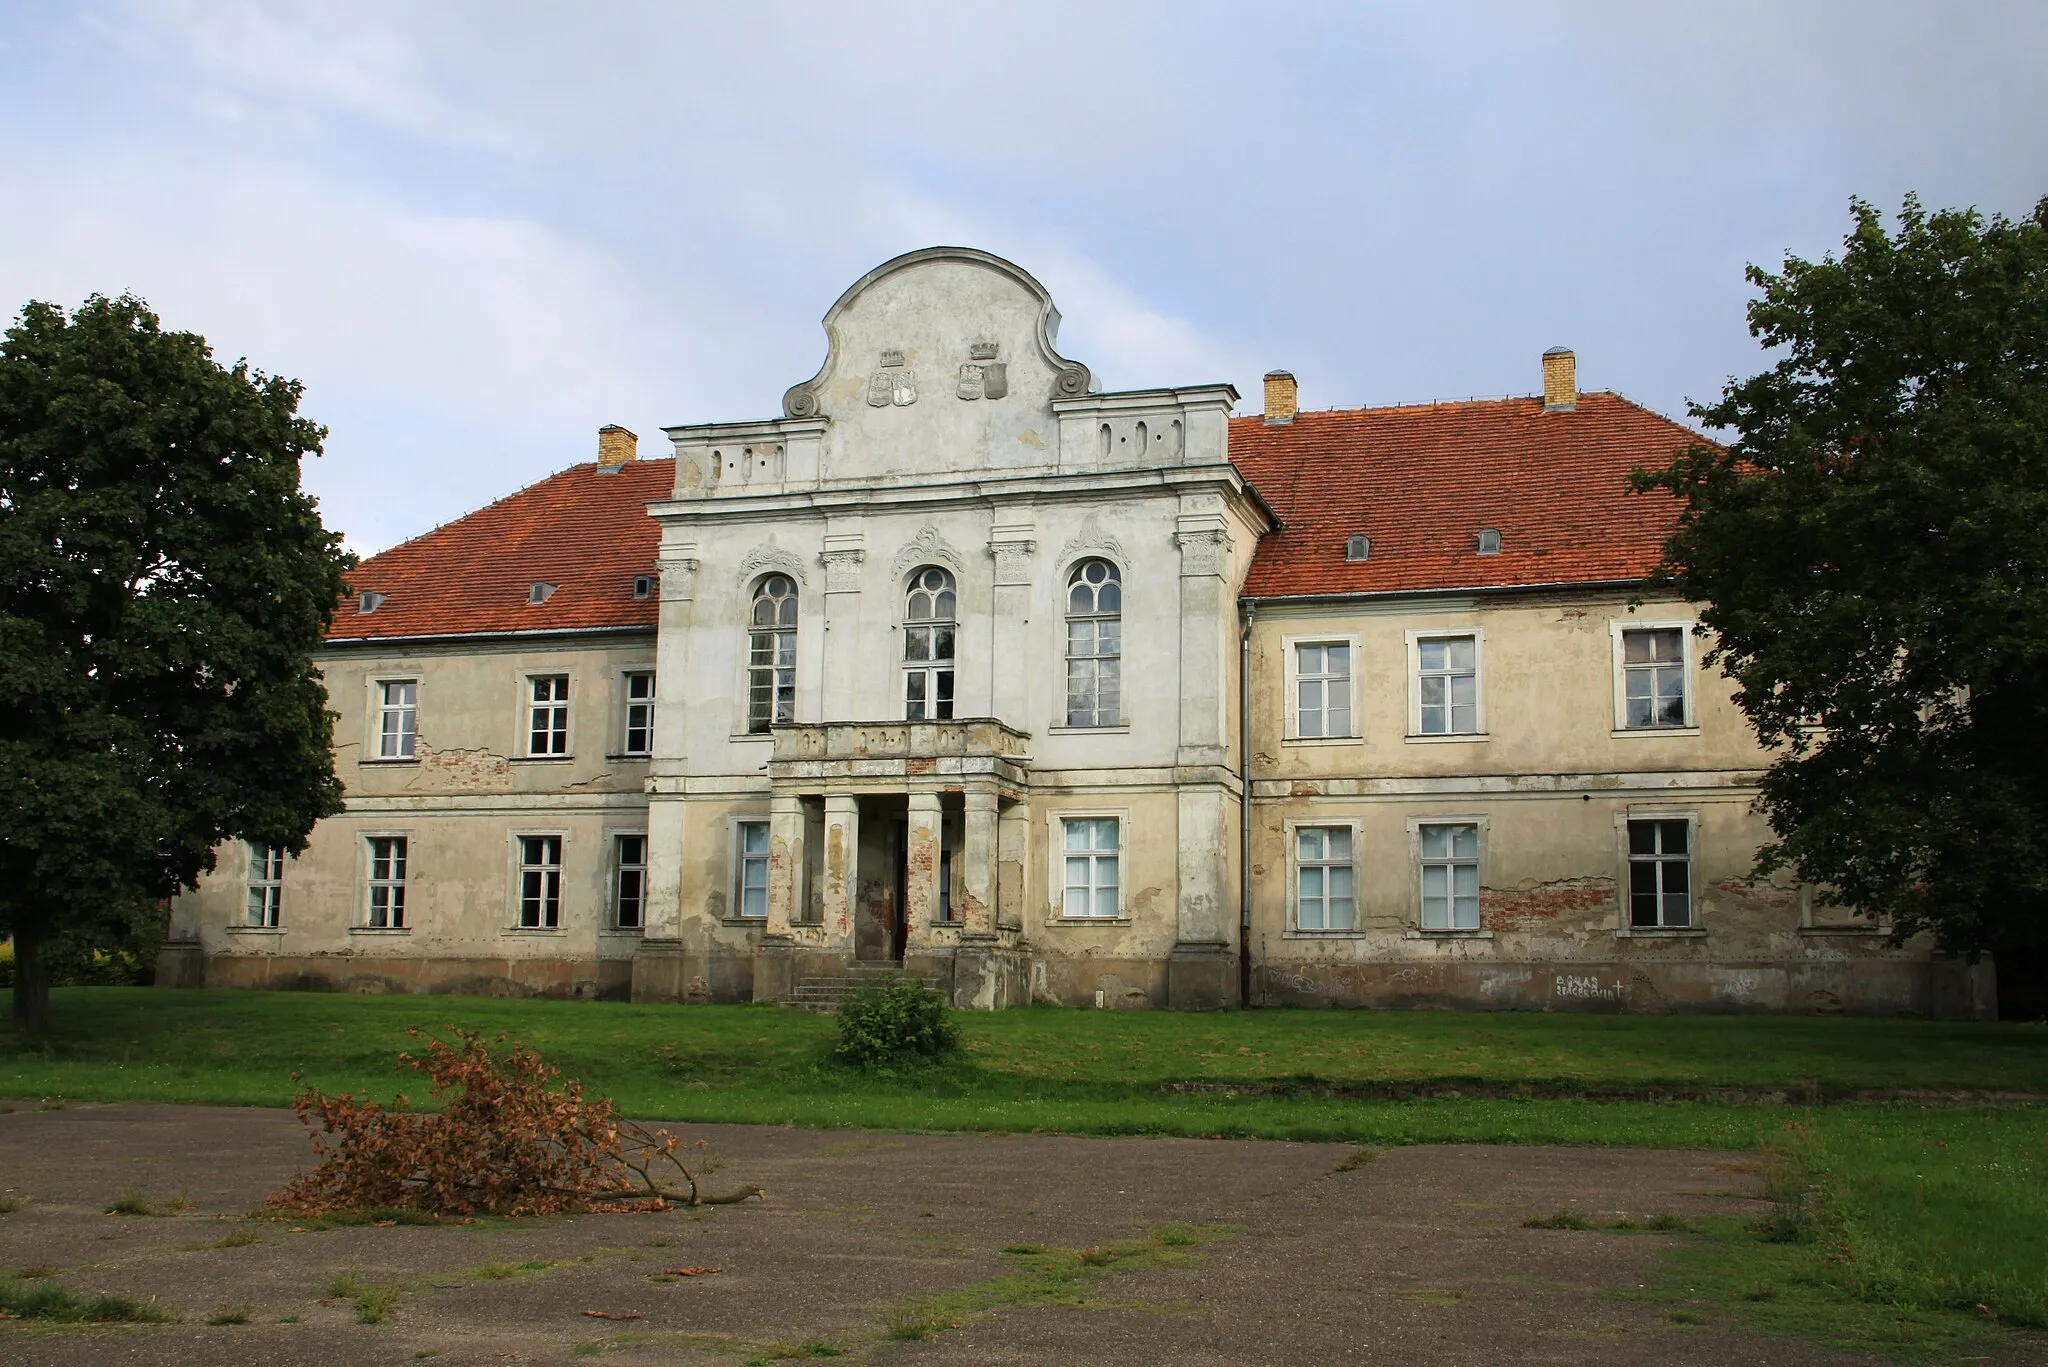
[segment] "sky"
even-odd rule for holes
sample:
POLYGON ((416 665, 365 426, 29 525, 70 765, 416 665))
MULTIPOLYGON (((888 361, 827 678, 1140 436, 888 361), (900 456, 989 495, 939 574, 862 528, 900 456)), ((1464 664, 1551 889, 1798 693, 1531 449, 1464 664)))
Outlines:
POLYGON ((1265 370, 1293 370, 1307 409, 1536 392, 1545 347, 1572 346, 1584 389, 1614 389, 1672 416, 1768 363, 1746 331, 1744 267, 1838 248, 1852 197, 2023 215, 2048 191, 2048 7, 2035 0, 1411 3, 774 3, 246 3, 242 0, 9 0, 0 7, 0 310, 130 291, 232 360, 304 382, 303 411, 330 429, 304 479, 353 550, 371 554, 594 455, 597 427, 620 422, 663 455, 662 426, 778 416, 781 393, 823 359, 822 314, 847 285, 887 257, 935 243, 981 247, 1015 261, 1048 285, 1064 318, 1059 344, 1110 388, 1231 381, 1256 413, 1265 370))

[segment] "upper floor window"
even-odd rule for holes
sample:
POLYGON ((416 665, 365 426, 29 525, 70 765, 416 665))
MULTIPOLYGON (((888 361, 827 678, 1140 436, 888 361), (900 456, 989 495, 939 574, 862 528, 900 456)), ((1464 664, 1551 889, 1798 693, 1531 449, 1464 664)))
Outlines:
POLYGON ((1681 929, 1690 927, 1690 861, 1687 819, 1628 820, 1630 926, 1639 929, 1681 929))
POLYGON ((245 925, 254 928, 278 928, 281 924, 282 887, 286 852, 283 847, 256 842, 248 842, 249 858, 245 925))
POLYGON ((377 929, 401 929, 405 927, 406 892, 408 873, 408 838, 401 836, 369 837, 368 926, 377 929))
POLYGON ((641 929, 644 925, 647 864, 646 856, 647 838, 643 833, 617 834, 614 841, 614 874, 613 925, 620 930, 641 929))
POLYGON ((650 671, 636 671, 625 674, 625 718, 623 754, 641 756, 652 754, 655 690, 656 675, 650 671))
POLYGON ((1115 726, 1120 720, 1121 586, 1119 570, 1107 560, 1089 559, 1076 566, 1070 575, 1067 602, 1067 726, 1115 726))
POLYGON ((789 576, 772 573, 761 578, 755 585, 750 612, 748 686, 748 731, 765 732, 774 724, 794 721, 795 670, 798 611, 797 587, 789 576))
POLYGON ((417 683, 412 680, 383 681, 378 685, 380 698, 379 719, 378 757, 388 759, 409 759, 415 757, 417 722, 417 683))
POLYGON ((1478 685, 1478 647, 1476 637, 1469 635, 1420 638, 1416 643, 1419 735, 1465 735, 1479 732, 1478 685))
POLYGON ((1299 643, 1295 647, 1295 736, 1302 738, 1351 737, 1351 649, 1348 643, 1340 642, 1299 643))
POLYGON ((558 836, 523 836, 519 838, 520 862, 519 926, 529 929, 554 929, 560 926, 562 866, 562 838, 558 836))
POLYGON ((534 756, 568 755, 569 681, 567 676, 549 675, 530 678, 529 739, 528 754, 534 756))
POLYGON ((923 567, 912 574, 907 595, 904 627, 905 717, 910 721, 951 719, 954 714, 954 674, 957 602, 955 580, 949 572, 939 567, 923 567))
POLYGON ((1682 728, 1689 724, 1686 657, 1686 630, 1682 625, 1620 629, 1623 723, 1626 729, 1682 728))

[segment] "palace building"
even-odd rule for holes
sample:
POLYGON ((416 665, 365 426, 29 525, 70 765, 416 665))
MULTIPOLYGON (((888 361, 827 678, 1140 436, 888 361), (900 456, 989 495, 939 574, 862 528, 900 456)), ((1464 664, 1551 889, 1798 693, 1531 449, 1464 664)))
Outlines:
POLYGON ((983 251, 932 247, 877 266, 826 312, 826 358, 768 419, 666 428, 667 455, 642 459, 632 432, 602 428, 595 463, 576 466, 361 564, 322 655, 347 803, 298 854, 234 845, 199 889, 176 900, 159 983, 608 997, 661 1002, 784 1000, 871 964, 928 973, 958 1006, 1216 1007, 1246 1004, 1993 1014, 1990 970, 1933 955, 1807 887, 1751 876, 1765 827, 1751 807, 1766 756, 1704 655, 1694 608, 1646 584, 1677 506, 1625 486, 1700 436, 1614 393, 1581 391, 1570 351, 1542 355, 1540 396, 1329 412, 1300 410, 1290 374, 1267 375, 1262 414, 1237 418, 1228 384, 1108 392, 1057 347, 1058 311, 1030 274, 983 251))

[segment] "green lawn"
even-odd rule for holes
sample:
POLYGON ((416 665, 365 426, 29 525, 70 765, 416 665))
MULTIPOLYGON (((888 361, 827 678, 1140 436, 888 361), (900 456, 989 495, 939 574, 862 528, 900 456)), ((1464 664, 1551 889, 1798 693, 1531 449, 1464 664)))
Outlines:
MULTIPOLYGON (((922 1077, 878 1080, 850 1074, 825 1061, 832 1020, 768 1007, 671 1007, 474 999, 80 988, 53 992, 53 1035, 38 1045, 0 1036, 0 1096, 286 1105, 295 1069, 320 1088, 387 1096, 408 1083, 393 1065, 408 1026, 459 1026, 517 1037, 632 1115, 669 1119, 856 1127, 1241 1136, 1364 1143, 1493 1142, 1694 1146, 1769 1150, 1793 1187, 1813 1187, 1800 1242, 1774 1245, 1734 1228, 1695 1248, 1695 1262, 1721 1248, 1726 1266, 1793 1278, 1799 1297, 1730 1304, 1726 1312, 1771 1321, 1853 1303, 1865 1320, 1988 1307, 2009 1322, 2048 1326, 2048 1107, 1989 1109, 1860 1102, 1791 1107, 1680 1100, 1574 1098, 1571 1093, 1729 1088, 1828 1099, 1868 1089, 2048 1093, 2048 1032, 2042 1026, 1772 1017, 1636 1017, 1504 1013, 1273 1011, 1206 1016, 1037 1009, 962 1017, 968 1061, 922 1077), (1532 1088, 1538 1095, 1400 1100, 1327 1094, 1329 1088, 1532 1088), (1166 1090, 1185 1081, 1283 1089, 1253 1094, 1166 1090)), ((1910 1357, 1942 1336, 1893 1346, 1910 1357)))

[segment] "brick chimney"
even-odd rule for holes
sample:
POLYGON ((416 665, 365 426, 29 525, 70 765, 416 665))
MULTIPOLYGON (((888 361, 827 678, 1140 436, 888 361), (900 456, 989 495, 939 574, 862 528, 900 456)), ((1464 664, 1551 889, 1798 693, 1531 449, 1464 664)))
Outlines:
POLYGON ((1568 347, 1554 346, 1545 351, 1542 358, 1543 373, 1544 407, 1546 411, 1571 411, 1575 409, 1578 393, 1576 383, 1574 354, 1568 347))
POLYGON ((621 426, 609 424, 599 428, 597 465, 600 473, 614 473, 625 464, 636 459, 638 438, 633 432, 621 426))
POLYGON ((1269 425, 1292 423, 1297 411, 1297 384, 1294 376, 1286 370, 1273 370, 1264 375, 1264 422, 1269 425))

